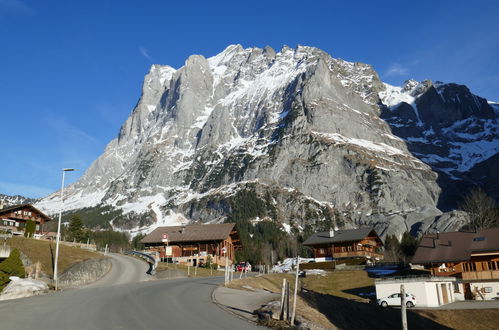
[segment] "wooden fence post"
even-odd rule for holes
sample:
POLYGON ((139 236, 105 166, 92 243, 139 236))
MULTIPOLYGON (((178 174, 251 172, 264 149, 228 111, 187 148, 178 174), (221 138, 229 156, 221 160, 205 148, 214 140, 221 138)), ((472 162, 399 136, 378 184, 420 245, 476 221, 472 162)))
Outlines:
POLYGON ((280 314, 279 318, 280 320, 284 320, 284 306, 285 300, 286 282, 287 282, 286 278, 283 278, 281 293, 281 299, 280 310, 280 314))
POLYGON ((296 261, 296 268, 295 281, 293 302, 293 306, 290 323, 292 327, 294 324, 296 310, 297 296, 298 284, 299 270, 299 266, 300 260, 299 256, 297 256, 296 261))

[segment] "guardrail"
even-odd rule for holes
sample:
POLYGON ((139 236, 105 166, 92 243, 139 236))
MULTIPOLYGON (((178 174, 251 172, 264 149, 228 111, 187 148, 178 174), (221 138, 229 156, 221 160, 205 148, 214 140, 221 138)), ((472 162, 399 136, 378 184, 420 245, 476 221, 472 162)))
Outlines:
POLYGON ((127 251, 123 254, 132 255, 138 257, 145 260, 149 265, 149 269, 146 273, 150 275, 152 275, 154 272, 156 268, 157 264, 157 260, 152 256, 148 254, 142 252, 131 250, 132 251, 127 251))

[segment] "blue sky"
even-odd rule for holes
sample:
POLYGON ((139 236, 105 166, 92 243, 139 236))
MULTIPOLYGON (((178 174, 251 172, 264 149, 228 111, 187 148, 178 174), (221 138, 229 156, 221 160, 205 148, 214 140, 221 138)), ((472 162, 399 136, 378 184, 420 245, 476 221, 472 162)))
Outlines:
POLYGON ((213 56, 230 44, 238 43, 248 47, 269 45, 276 49, 286 45, 293 47, 299 44, 319 47, 337 58, 368 63, 374 66, 384 81, 398 86, 408 78, 437 80, 467 84, 474 93, 499 102, 499 1, 314 1, 152 1, 148 0, 94 1, 58 1, 0 0, 0 118, 2 137, 2 160, 0 164, 0 193, 40 197, 59 189, 62 167, 73 167, 79 171, 67 174, 68 182, 75 181, 102 152, 109 141, 114 138, 140 96, 143 77, 153 63, 166 64, 179 68, 190 54, 213 56))

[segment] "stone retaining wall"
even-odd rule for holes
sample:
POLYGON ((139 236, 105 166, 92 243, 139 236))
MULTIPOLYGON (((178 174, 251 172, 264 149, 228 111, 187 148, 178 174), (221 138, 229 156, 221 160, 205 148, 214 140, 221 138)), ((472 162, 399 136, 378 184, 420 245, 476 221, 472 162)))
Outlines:
POLYGON ((60 276, 59 281, 59 288, 71 288, 80 286, 88 284, 94 282, 102 277, 110 271, 111 267, 111 260, 108 258, 96 258, 92 259, 89 259, 79 263, 72 266, 68 269, 60 276))

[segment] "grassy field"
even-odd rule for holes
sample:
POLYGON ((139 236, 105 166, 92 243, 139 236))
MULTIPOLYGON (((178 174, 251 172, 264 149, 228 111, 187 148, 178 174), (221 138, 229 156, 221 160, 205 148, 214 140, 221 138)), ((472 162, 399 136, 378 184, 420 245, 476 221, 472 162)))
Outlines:
MULTIPOLYGON (((56 246, 55 242, 51 242, 46 240, 39 240, 15 236, 7 240, 7 244, 14 248, 18 249, 28 257, 33 263, 40 262, 42 266, 42 271, 52 277, 53 271, 53 260, 55 257, 55 250, 56 246)), ((71 266, 82 261, 93 258, 99 258, 103 256, 99 253, 79 248, 66 246, 60 243, 59 254, 59 264, 58 266, 61 273, 71 266)))
POLYGON ((189 267, 189 270, 186 265, 174 264, 168 264, 160 261, 156 270, 159 272, 171 269, 183 271, 187 276, 188 272, 190 277, 201 277, 220 276, 224 276, 224 270, 217 270, 208 268, 198 267, 189 267))
MULTIPOLYGON (((364 298, 359 294, 374 292, 374 280, 368 277, 366 271, 338 271, 330 272, 325 276, 314 275, 300 278, 299 289, 301 299, 298 303, 297 314, 314 321, 325 327, 332 324, 341 329, 395 329, 400 328, 400 310, 390 308, 384 309, 364 298)), ((408 323, 410 329, 497 329, 499 320, 499 309, 479 310, 414 310, 408 310, 408 323)), ((294 287, 294 276, 290 274, 272 274, 233 281, 229 286, 233 288, 247 290, 243 285, 279 293, 281 289, 282 279, 286 278, 290 281, 291 287, 294 287)))

